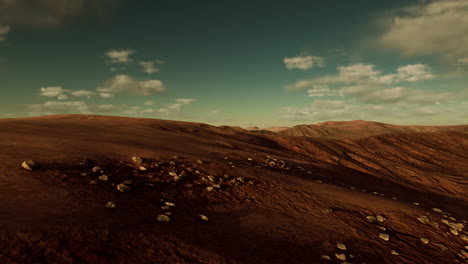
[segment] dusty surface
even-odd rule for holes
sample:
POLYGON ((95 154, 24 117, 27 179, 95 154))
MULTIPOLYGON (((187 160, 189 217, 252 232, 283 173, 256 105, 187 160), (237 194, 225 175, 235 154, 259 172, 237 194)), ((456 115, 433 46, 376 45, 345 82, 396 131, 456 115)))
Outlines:
POLYGON ((62 115, 46 117, 0 120, 0 263, 346 263, 373 263, 468 263, 468 228, 464 219, 468 219, 468 135, 460 132, 443 132, 393 133, 357 139, 330 139, 263 134, 237 128, 208 126, 203 124, 146 119, 78 115, 62 115), (32 159, 39 165, 30 171, 21 167, 21 162, 32 159), (119 192, 115 186, 128 180, 129 192, 119 192), (169 223, 158 222, 157 216, 171 212, 169 223), (115 201, 116 208, 105 208, 109 201, 115 201), (132 160, 134 156, 143 158, 141 164, 132 160), (98 180, 101 175, 108 175, 108 181, 98 180), (200 219, 200 213, 208 218, 207 222, 200 219), (92 171, 97 165, 102 169, 92 171))

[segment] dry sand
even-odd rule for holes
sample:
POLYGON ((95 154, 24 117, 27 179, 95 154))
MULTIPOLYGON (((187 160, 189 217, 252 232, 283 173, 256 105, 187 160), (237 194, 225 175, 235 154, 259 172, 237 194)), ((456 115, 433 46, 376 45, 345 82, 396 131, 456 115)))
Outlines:
POLYGON ((344 258, 350 263, 467 263, 468 228, 464 219, 468 219, 468 135, 460 132, 424 132, 390 133, 355 139, 331 139, 262 134, 235 127, 216 127, 203 124, 150 119, 81 115, 60 115, 54 116, 0 120, 0 263, 345 263, 344 258), (30 171, 20 167, 24 160, 34 160, 39 165, 30 171), (120 192, 115 186, 128 180, 129 192, 120 192), (170 222, 159 222, 160 216, 168 212, 170 222), (142 163, 133 162, 133 156, 142 158, 142 163), (98 180, 100 175, 107 175, 108 181, 98 180), (110 201, 114 202, 116 208, 106 208, 110 201), (102 170, 92 171, 98 165, 102 170))

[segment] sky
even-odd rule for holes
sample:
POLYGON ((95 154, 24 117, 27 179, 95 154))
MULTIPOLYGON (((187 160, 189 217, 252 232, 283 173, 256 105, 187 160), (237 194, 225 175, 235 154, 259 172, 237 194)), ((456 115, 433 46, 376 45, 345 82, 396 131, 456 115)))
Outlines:
POLYGON ((266 1, 260 0, 137 0, 0 0, 0 118, 28 117, 58 114, 88 114, 154 118, 246 127, 290 126, 331 121, 365 120, 402 125, 447 125, 468 124, 468 0, 445 0, 433 1, 411 0, 325 0, 321 1, 291 0, 266 1))

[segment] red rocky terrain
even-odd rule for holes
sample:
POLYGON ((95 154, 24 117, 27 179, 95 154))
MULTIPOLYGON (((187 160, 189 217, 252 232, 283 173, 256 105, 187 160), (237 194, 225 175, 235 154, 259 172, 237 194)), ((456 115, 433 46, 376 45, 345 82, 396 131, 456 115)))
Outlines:
POLYGON ((59 115, 32 118, 0 119, 0 263, 309 263, 468 263, 468 134, 458 131, 420 130, 401 133, 368 134, 361 129, 353 129, 349 135, 341 131, 338 138, 326 138, 254 132, 235 127, 217 127, 204 124, 150 119, 85 115, 59 115))

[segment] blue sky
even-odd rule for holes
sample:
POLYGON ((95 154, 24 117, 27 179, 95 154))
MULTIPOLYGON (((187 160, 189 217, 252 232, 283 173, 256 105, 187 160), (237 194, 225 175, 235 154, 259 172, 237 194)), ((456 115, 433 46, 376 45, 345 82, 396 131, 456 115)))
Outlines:
POLYGON ((215 125, 260 126, 288 126, 336 120, 366 120, 397 124, 444 125, 468 124, 468 0, 412 1, 407 0, 377 1, 360 0, 352 1, 264 1, 112 0, 0 0, 0 118, 74 113, 156 118, 208 123, 215 125))

